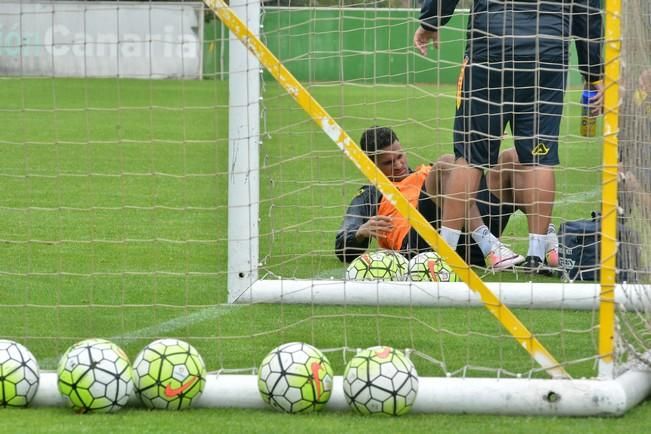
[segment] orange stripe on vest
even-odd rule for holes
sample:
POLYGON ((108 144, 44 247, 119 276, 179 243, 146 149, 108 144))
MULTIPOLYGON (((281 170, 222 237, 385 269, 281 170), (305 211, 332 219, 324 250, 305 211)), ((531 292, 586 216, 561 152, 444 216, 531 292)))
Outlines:
MULTIPOLYGON (((382 248, 394 250, 400 250, 404 239, 410 230, 410 226, 406 218, 400 214, 393 204, 390 203, 386 196, 382 196, 377 215, 392 217, 393 230, 384 237, 378 238, 378 243, 382 248)), ((418 208, 418 201, 423 184, 433 166, 421 166, 414 172, 401 181, 394 184, 398 189, 414 207, 418 208)))

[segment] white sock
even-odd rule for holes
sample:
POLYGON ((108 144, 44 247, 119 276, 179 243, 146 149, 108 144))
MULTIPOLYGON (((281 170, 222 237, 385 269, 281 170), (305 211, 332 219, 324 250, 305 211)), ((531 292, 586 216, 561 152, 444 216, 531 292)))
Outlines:
POLYGON ((555 227, 553 223, 551 223, 548 225, 547 234, 554 233, 556 232, 555 227))
POLYGON ((439 232, 441 236, 451 248, 456 249, 461 234, 460 230, 453 229, 443 226, 442 225, 439 232))
POLYGON ((545 249, 546 235, 537 234, 533 234, 529 233, 529 248, 527 256, 536 256, 542 260, 545 255, 545 249))
POLYGON ((478 245, 482 252, 485 257, 499 241, 490 231, 486 225, 482 225, 472 232, 471 236, 478 245))

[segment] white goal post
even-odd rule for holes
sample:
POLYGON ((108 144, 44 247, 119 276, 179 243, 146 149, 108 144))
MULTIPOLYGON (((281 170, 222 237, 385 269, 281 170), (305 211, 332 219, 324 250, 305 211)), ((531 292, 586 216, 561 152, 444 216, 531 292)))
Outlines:
MULTIPOLYGON (((571 380, 501 379, 479 378, 473 379, 420 377, 419 393, 412 411, 419 413, 482 414, 552 416, 621 416, 645 399, 651 390, 651 372, 631 370, 613 380, 571 380)), ((196 403, 196 408, 238 408, 263 409, 267 406, 259 397, 257 377, 253 375, 209 374, 204 392, 196 403)), ((44 406, 63 406, 67 403, 57 390, 57 377, 55 373, 44 373, 33 405, 37 407, 44 406)), ((348 406, 344 396, 341 376, 334 376, 333 393, 325 409, 335 411, 347 410, 348 406)), ((139 406, 135 397, 129 403, 133 406, 139 406)))
MULTIPOLYGON (((228 278, 229 302, 233 301, 236 295, 252 285, 258 278, 259 238, 259 186, 260 114, 260 66, 258 61, 241 42, 234 38, 229 38, 229 128, 228 153, 229 157, 228 196, 228 278)), ((260 3, 243 0, 231 1, 231 6, 254 34, 258 35, 260 20, 260 3)))

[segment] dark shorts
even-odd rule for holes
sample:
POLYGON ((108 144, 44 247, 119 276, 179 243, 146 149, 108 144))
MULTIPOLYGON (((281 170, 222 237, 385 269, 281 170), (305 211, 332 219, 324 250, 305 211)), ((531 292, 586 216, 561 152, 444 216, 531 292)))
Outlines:
POLYGON ((563 107, 564 92, 566 85, 567 71, 561 64, 525 61, 472 64, 464 62, 458 83, 457 108, 454 126, 454 150, 456 158, 465 158, 470 165, 484 167, 497 163, 501 142, 506 126, 510 125, 519 160, 522 164, 551 166, 559 164, 558 149, 558 139, 563 107))

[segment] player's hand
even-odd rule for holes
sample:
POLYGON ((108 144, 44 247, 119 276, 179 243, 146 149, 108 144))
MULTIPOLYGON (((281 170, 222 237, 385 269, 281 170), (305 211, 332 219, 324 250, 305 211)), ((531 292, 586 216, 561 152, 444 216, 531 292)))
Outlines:
POLYGON ((603 83, 600 80, 599 82, 589 83, 584 83, 584 89, 588 90, 597 91, 596 95, 590 99, 589 103, 591 107, 591 114, 594 116, 598 116, 603 113, 604 93, 603 83))
POLYGON ((359 227, 356 234, 357 240, 368 239, 372 237, 381 238, 385 236, 393 230, 392 218, 387 216, 373 216, 366 222, 359 227))
POLYGON ((419 26, 414 35, 413 41, 415 46, 420 52, 423 56, 427 55, 428 47, 429 42, 431 41, 433 46, 438 49, 439 45, 439 38, 438 31, 429 31, 424 29, 423 27, 419 26))

